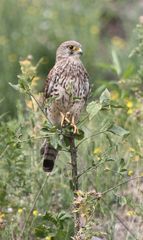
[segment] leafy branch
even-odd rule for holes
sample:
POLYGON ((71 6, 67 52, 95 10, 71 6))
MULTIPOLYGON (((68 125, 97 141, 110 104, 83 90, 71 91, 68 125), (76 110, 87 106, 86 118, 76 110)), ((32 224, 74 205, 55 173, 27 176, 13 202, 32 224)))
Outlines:
MULTIPOLYGON (((77 165, 78 159, 77 152, 80 145, 89 139, 94 138, 101 134, 105 134, 109 133, 114 134, 122 138, 128 136, 129 132, 123 128, 115 124, 112 117, 103 119, 103 124, 99 131, 94 132, 92 135, 85 137, 83 132, 80 128, 78 134, 73 134, 72 128, 68 125, 61 129, 58 128, 49 123, 45 112, 42 106, 37 99, 33 93, 32 84, 37 74, 37 68, 41 61, 35 66, 28 60, 20 61, 21 71, 21 75, 18 76, 18 84, 16 85, 10 84, 13 88, 19 91, 23 94, 33 99, 44 116, 45 121, 41 130, 42 136, 37 138, 47 138, 53 147, 63 151, 64 147, 70 154, 71 162, 71 169, 72 181, 71 179, 72 190, 74 194, 74 202, 78 201, 79 195, 78 197, 79 187, 79 178, 85 173, 90 171, 94 168, 96 168, 105 162, 104 160, 97 164, 94 164, 82 172, 83 173, 78 174, 78 163, 77 165)), ((105 112, 106 116, 110 115, 111 110, 114 106, 111 101, 111 96, 109 91, 106 88, 102 93, 98 101, 93 101, 87 105, 87 108, 86 108, 88 116, 86 118, 89 122, 93 120, 98 115, 105 112)), ((32 212, 39 197, 47 181, 48 175, 42 185, 39 192, 36 196, 32 206, 28 215, 24 223, 21 234, 19 239, 22 239, 27 226, 32 214, 32 212)), ((75 235, 74 240, 78 235, 81 228, 81 222, 80 218, 81 218, 78 208, 77 207, 75 212, 74 210, 74 215, 75 235)), ((100 195, 103 195, 107 192, 104 192, 100 195)), ((100 198, 99 194, 97 198, 100 198)))

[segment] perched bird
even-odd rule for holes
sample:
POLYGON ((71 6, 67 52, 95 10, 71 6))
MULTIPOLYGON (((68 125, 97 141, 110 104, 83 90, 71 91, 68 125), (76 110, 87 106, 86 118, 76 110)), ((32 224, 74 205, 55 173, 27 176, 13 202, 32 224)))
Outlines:
MULTIPOLYGON (((61 44, 58 48, 56 52, 56 61, 54 66, 49 73, 47 79, 45 83, 44 98, 44 103, 49 102, 47 106, 46 112, 48 120, 54 125, 58 127, 62 127, 66 122, 70 124, 73 128, 74 135, 78 132, 76 125, 79 119, 81 111, 85 104, 89 91, 89 79, 88 74, 80 59, 82 52, 82 48, 80 43, 75 41, 66 41, 61 44)), ((43 156, 43 170, 47 172, 53 171, 54 164, 58 151, 49 143, 45 139, 45 141, 41 149, 41 153, 43 156)))

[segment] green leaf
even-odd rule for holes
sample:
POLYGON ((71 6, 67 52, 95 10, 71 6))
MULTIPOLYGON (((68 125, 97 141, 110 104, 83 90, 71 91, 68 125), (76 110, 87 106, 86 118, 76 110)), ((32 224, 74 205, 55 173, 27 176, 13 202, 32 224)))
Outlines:
POLYGON ((65 212, 66 211, 62 211, 58 214, 57 218, 61 221, 68 220, 66 219, 71 219, 71 215, 65 212))
POLYGON ((113 63, 115 70, 118 76, 119 75, 120 75, 122 71, 121 70, 120 62, 119 61, 116 51, 112 49, 112 55, 113 63))
POLYGON ((123 78, 131 78, 129 77, 133 76, 135 69, 135 65, 130 63, 126 68, 123 74, 123 78))
POLYGON ((111 103, 110 106, 113 108, 120 108, 118 109, 122 108, 121 109, 125 108, 125 106, 120 104, 116 104, 116 105, 111 103))
POLYGON ((106 161, 115 161, 115 159, 111 158, 106 158, 105 162, 106 161))
POLYGON ((101 104, 103 108, 109 106, 110 104, 111 99, 111 95, 107 88, 106 88, 102 94, 101 93, 100 100, 100 104, 101 104))
POLYGON ((120 160, 120 167, 122 167, 123 168, 126 164, 125 160, 126 159, 122 158, 120 160))
POLYGON ((100 63, 96 65, 104 70, 108 70, 109 72, 109 70, 114 71, 116 71, 114 65, 112 64, 111 64, 100 63))
POLYGON ((88 111, 89 116, 89 120, 90 120, 101 110, 102 106, 101 104, 94 101, 90 102, 92 103, 89 103, 86 109, 87 113, 88 111))
POLYGON ((49 231, 47 227, 43 225, 40 225, 35 228, 35 233, 36 237, 42 238, 42 239, 46 237, 49 233, 49 231))
POLYGON ((127 168, 121 168, 120 171, 122 173, 127 171, 127 168))
POLYGON ((84 131, 80 129, 78 129, 78 132, 75 136, 76 139, 78 140, 82 140, 84 137, 84 131))
POLYGON ((4 113, 0 115, 0 120, 5 117, 8 113, 8 112, 4 113))
POLYGON ((11 83, 10 81, 9 84, 13 89, 14 89, 18 91, 22 90, 21 89, 19 85, 20 84, 16 84, 16 85, 11 83))
POLYGON ((20 79, 19 82, 19 84, 15 84, 17 85, 11 83, 10 81, 9 84, 13 89, 14 89, 22 93, 23 93, 29 90, 29 85, 28 87, 27 81, 23 80, 20 79))
POLYGON ((69 185, 71 190, 74 191, 74 185, 72 179, 69 179, 69 185))
POLYGON ((3 98, 1 99, 0 100, 0 105, 4 100, 4 98, 3 98))
POLYGON ((125 136, 129 135, 129 131, 128 131, 121 127, 117 125, 112 125, 111 128, 110 127, 107 131, 112 133, 121 137, 125 137, 125 136))
POLYGON ((63 136, 63 140, 66 147, 70 146, 70 141, 69 137, 68 137, 64 135, 63 136))
POLYGON ((121 206, 125 206, 127 204, 127 200, 126 197, 123 196, 119 198, 119 203, 121 206))
POLYGON ((51 127, 49 127, 48 125, 43 127, 42 126, 41 131, 48 133, 56 133, 57 129, 55 126, 51 127))
POLYGON ((47 220, 52 223, 56 225, 57 225, 57 220, 55 216, 51 213, 50 212, 46 212, 46 213, 43 217, 42 216, 43 220, 47 220))
POLYGON ((50 139, 50 143, 56 150, 60 144, 61 146, 62 144, 60 141, 59 137, 56 133, 52 135, 51 135, 49 139, 50 139))

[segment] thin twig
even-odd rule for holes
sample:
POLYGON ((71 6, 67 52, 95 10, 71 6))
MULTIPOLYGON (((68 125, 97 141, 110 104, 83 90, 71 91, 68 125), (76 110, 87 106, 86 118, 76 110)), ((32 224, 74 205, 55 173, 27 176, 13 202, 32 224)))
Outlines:
POLYGON ((8 143, 7 145, 3 151, 0 155, 0 157, 1 159, 9 147, 8 143))
POLYGON ((75 145, 74 137, 73 134, 70 138, 70 152, 71 156, 72 172, 73 188, 74 191, 77 191, 78 190, 78 186, 77 171, 77 149, 75 145))
MULTIPOLYGON (((130 234, 135 240, 138 240, 135 235, 132 231, 124 221, 125 220, 121 219, 110 207, 110 210, 108 211, 112 212, 112 213, 124 227, 130 234)), ((107 207, 108 207, 108 205, 102 197, 102 200, 107 207)))
POLYGON ((125 225, 125 223, 117 214, 112 211, 115 216, 118 220, 130 234, 135 240, 138 240, 135 235, 128 226, 126 223, 125 225))
POLYGON ((103 131, 101 131, 94 134, 88 137, 83 139, 82 141, 78 143, 76 147, 78 148, 81 144, 89 139, 98 135, 106 132, 107 130, 103 131))
MULTIPOLYGON (((83 175, 90 171, 91 169, 91 171, 95 169, 99 166, 105 163, 107 161, 105 160, 103 161, 101 161, 96 164, 89 167, 79 174, 78 175, 77 177, 79 178, 83 175)), ((110 150, 114 147, 111 147, 102 154, 103 156, 107 154, 109 150, 110 150)), ((107 170, 113 172, 117 174, 121 175, 121 173, 116 172, 112 170, 107 170)))
POLYGON ((44 57, 40 58, 40 59, 36 65, 35 68, 37 69, 44 60, 44 57))
POLYGON ((101 162, 93 166, 88 167, 88 168, 79 174, 78 174, 77 178, 81 178, 80 177, 85 174, 91 170, 92 170, 96 168, 106 162, 104 161, 105 162, 101 162))
POLYGON ((28 95, 34 99, 38 106, 41 111, 47 120, 47 116, 41 105, 35 97, 31 92, 28 92, 28 95))
POLYGON ((32 206, 27 217, 25 221, 20 235, 18 240, 22 240, 22 238, 23 236, 28 223, 33 211, 37 201, 46 183, 48 178, 48 177, 51 175, 47 174, 46 178, 45 178, 43 183, 38 193, 35 198, 32 206))
POLYGON ((87 120, 89 117, 87 116, 89 115, 85 116, 85 119, 84 117, 81 121, 80 119, 79 126, 80 128, 86 119, 87 120))
POLYGON ((34 223, 35 218, 33 218, 30 223, 29 229, 27 230, 27 234, 29 237, 31 230, 31 229, 34 223))
POLYGON ((132 178, 129 178, 123 182, 120 183, 115 186, 114 186, 111 188, 110 188, 107 190, 101 193, 103 195, 119 187, 120 186, 129 182, 136 179, 143 178, 143 176, 136 176, 132 178))
MULTIPOLYGON (((73 133, 69 138, 70 140, 70 150, 71 158, 72 174, 72 181, 73 189, 74 197, 77 198, 77 192, 79 189, 78 177, 76 176, 78 176, 77 161, 77 149, 75 145, 75 141, 73 133)), ((75 222, 74 220, 75 226, 75 235, 76 235, 80 228, 80 217, 78 212, 75 212, 74 219, 75 217, 75 222)))

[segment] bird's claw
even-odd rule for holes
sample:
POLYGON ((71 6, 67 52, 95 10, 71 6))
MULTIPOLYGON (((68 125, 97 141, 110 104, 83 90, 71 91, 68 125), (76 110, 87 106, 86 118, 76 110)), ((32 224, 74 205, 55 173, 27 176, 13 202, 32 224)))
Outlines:
POLYGON ((65 114, 64 115, 61 111, 60 113, 61 117, 61 127, 63 127, 65 121, 68 123, 70 123, 69 117, 70 113, 68 112, 65 114))
POLYGON ((76 125, 71 123, 71 125, 73 128, 73 132, 74 134, 78 134, 78 129, 76 125))
POLYGON ((73 132, 74 134, 78 134, 78 129, 75 123, 75 119, 74 116, 72 116, 71 125, 73 128, 73 132))
POLYGON ((75 123, 75 120, 73 115, 70 122, 70 118, 71 116, 70 112, 68 112, 65 114, 64 115, 61 111, 60 113, 61 117, 61 127, 63 127, 65 122, 66 122, 71 125, 72 129, 73 127, 73 132, 74 134, 78 134, 78 129, 75 123))

